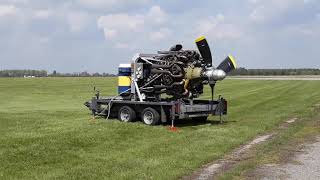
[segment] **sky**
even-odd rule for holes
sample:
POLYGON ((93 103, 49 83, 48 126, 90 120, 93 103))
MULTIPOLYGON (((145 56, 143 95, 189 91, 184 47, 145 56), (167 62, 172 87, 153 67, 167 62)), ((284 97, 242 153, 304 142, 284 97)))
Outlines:
POLYGON ((212 51, 214 61, 214 65, 218 65, 227 55, 232 54, 240 67, 253 68, 320 68, 320 0, 197 0, 58 0, 0 0, 0 69, 34 69, 63 72, 99 72, 116 73, 119 63, 130 63, 133 56, 137 53, 154 53, 160 50, 167 50, 173 45, 179 43, 183 45, 185 49, 196 49, 195 39, 202 35, 206 36, 212 51))

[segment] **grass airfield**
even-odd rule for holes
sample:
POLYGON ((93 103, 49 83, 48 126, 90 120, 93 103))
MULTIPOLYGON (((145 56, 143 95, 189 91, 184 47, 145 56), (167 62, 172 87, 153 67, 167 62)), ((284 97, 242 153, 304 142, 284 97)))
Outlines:
MULTIPOLYGON (((238 80, 225 80, 217 84, 215 92, 216 97, 220 94, 229 101, 227 122, 223 124, 217 123, 218 117, 213 117, 205 124, 201 124, 190 121, 178 122, 179 132, 171 132, 163 125, 151 127, 138 122, 132 123, 123 123, 116 120, 107 121, 101 118, 93 121, 89 112, 83 103, 91 98, 93 94, 93 85, 97 87, 103 96, 112 96, 117 94, 117 78, 35 78, 31 79, 15 78, 0 78, 0 179, 174 179, 189 174, 206 163, 220 158, 240 145, 252 139, 259 134, 270 131, 291 117, 308 118, 313 115, 313 106, 320 103, 320 81, 238 80)), ((199 98, 210 99, 210 90, 207 85, 204 95, 199 98)))

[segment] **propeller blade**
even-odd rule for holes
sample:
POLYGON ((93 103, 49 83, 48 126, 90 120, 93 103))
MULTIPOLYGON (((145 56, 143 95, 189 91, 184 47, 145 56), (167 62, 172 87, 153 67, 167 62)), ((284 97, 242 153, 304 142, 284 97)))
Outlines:
POLYGON ((223 70, 226 74, 237 68, 237 66, 235 62, 235 60, 233 56, 229 55, 217 68, 218 69, 223 70))
POLYGON ((199 51, 207 67, 211 67, 212 65, 212 57, 211 53, 210 48, 206 39, 204 36, 200 36, 202 37, 197 38, 195 41, 199 51))

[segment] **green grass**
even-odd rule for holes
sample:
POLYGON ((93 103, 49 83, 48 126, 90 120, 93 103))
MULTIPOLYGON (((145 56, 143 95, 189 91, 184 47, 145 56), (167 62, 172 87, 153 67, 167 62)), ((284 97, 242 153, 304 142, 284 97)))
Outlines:
MULTIPOLYGON (((116 121, 106 121, 102 119, 90 121, 91 117, 88 110, 83 106, 83 102, 91 98, 93 85, 97 86, 104 96, 116 95, 116 79, 112 78, 40 78, 38 79, 0 79, 0 179, 160 179, 170 179, 177 178, 190 173, 203 164, 222 157, 236 147, 248 141, 257 135, 275 128, 278 124, 291 117, 303 117, 309 114, 313 105, 320 102, 320 81, 277 81, 225 80, 216 86, 216 94, 222 94, 228 101, 229 109, 228 122, 222 125, 211 123, 194 125, 190 123, 181 124, 177 133, 169 131, 165 126, 150 127, 138 122, 134 123, 123 123, 116 121)), ((202 98, 211 98, 208 86, 202 98)), ((210 123, 216 118, 211 117, 210 123)))

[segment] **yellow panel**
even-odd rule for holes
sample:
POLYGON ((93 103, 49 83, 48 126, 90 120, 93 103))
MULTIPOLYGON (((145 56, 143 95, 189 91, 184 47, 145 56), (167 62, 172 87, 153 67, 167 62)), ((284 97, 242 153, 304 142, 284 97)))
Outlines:
POLYGON ((235 62, 235 58, 231 55, 229 55, 229 57, 231 61, 232 62, 234 67, 235 67, 236 70, 237 68, 237 66, 235 62))
POLYGON ((131 84, 131 77, 129 76, 119 76, 118 79, 118 86, 130 86, 131 84))
POLYGON ((197 42, 201 41, 205 39, 205 36, 201 36, 194 41, 197 42))

